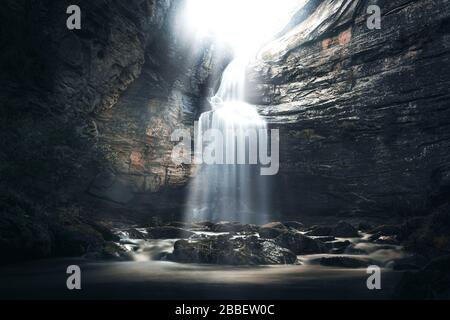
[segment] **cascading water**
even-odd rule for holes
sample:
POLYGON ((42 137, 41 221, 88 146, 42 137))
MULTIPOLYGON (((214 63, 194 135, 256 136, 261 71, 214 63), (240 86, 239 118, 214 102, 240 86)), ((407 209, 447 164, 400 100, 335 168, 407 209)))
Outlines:
POLYGON ((258 149, 260 145, 267 144, 267 127, 265 122, 259 115, 254 106, 244 102, 246 58, 236 58, 228 66, 224 72, 220 86, 215 96, 209 100, 213 110, 200 115, 195 149, 197 162, 203 162, 200 166, 191 186, 191 193, 188 201, 187 218, 196 221, 220 221, 224 220, 245 223, 265 223, 268 219, 268 188, 267 177, 261 175, 260 166, 258 162, 258 149), (214 163, 204 164, 204 155, 206 150, 213 150, 214 163), (217 133, 212 141, 203 142, 211 133, 217 133))
POLYGON ((304 5, 305 0, 187 0, 185 14, 186 27, 200 36, 208 35, 231 47, 237 56, 228 66, 224 72, 220 86, 215 96, 210 99, 211 111, 203 113, 200 118, 196 136, 195 152, 198 165, 196 174, 190 184, 185 216, 188 221, 210 220, 217 221, 221 220, 236 221, 243 223, 264 223, 269 220, 269 177, 261 174, 261 169, 269 163, 260 159, 272 152, 273 135, 269 151, 268 131, 265 121, 259 116, 254 106, 245 103, 245 76, 248 59, 259 51, 263 44, 282 30, 295 12, 304 5), (204 161, 205 154, 209 155, 215 161, 204 161))

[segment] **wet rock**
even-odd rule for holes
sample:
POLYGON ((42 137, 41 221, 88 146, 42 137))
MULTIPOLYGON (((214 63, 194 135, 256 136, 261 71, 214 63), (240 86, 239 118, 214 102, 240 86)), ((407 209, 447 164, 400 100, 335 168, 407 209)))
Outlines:
POLYGON ((105 242, 99 251, 95 252, 89 252, 83 256, 87 259, 102 260, 117 260, 119 261, 132 260, 131 254, 122 246, 114 242, 105 242))
POLYGON ((184 240, 180 240, 175 243, 173 253, 170 258, 175 262, 194 263, 223 264, 224 265, 258 265, 281 264, 294 264, 297 260, 296 255, 287 249, 280 247, 272 240, 263 240, 256 237, 238 238, 233 239, 217 237, 203 240, 190 241, 184 240))
POLYGON ((254 232, 258 231, 259 228, 255 225, 247 224, 241 224, 237 222, 220 222, 216 224, 215 224, 211 227, 211 231, 216 232, 254 232))
POLYGON ((265 227, 260 227, 258 231, 260 237, 266 239, 273 239, 284 233, 286 230, 281 229, 277 228, 265 227))
POLYGON ((295 229, 300 231, 304 229, 304 225, 301 223, 297 221, 286 221, 281 223, 283 224, 283 225, 289 228, 295 229))
POLYGON ((130 228, 123 231, 127 234, 127 235, 129 239, 144 239, 148 238, 148 235, 134 228, 130 228))
POLYGON ((337 239, 333 236, 314 236, 313 239, 318 240, 322 242, 327 242, 334 241, 337 239))
POLYGON ((360 222, 358 225, 358 230, 363 231, 368 231, 373 229, 374 228, 372 224, 365 222, 360 222))
POLYGON ((277 229, 286 230, 287 228, 283 223, 279 222, 272 222, 261 226, 261 228, 272 228, 277 229))
POLYGON ((358 230, 348 223, 343 221, 341 221, 334 227, 332 231, 332 235, 336 237, 349 237, 347 238, 354 237, 359 237, 358 230))
POLYGON ((196 222, 196 226, 197 225, 206 229, 207 230, 211 230, 212 228, 215 224, 212 222, 208 221, 204 221, 202 222, 196 222))
POLYGON ((347 222, 341 221, 335 226, 314 226, 306 233, 310 236, 324 236, 345 237, 358 237, 359 235, 357 229, 347 222))
POLYGON ((307 235, 312 236, 332 236, 332 228, 327 226, 314 226, 308 231, 307 235))
POLYGON ((314 254, 328 252, 326 245, 320 241, 316 240, 297 232, 284 232, 275 238, 276 243, 280 246, 288 249, 297 255, 314 254))
POLYGON ((400 244, 396 237, 397 236, 386 236, 380 235, 374 242, 377 244, 395 245, 399 245, 400 244))
POLYGON ((364 268, 368 267, 371 263, 370 260, 362 258, 357 257, 339 256, 332 256, 328 257, 323 257, 317 260, 317 261, 320 265, 332 267, 347 268, 364 268))
POLYGON ((351 245, 351 242, 347 240, 343 241, 339 241, 327 242, 326 245, 330 253, 337 254, 341 254, 345 252, 347 248, 351 245))
POLYGON ((148 235, 147 236, 148 239, 181 239, 188 238, 194 234, 193 232, 178 228, 174 227, 166 226, 162 226, 164 227, 160 227, 148 228, 147 231, 148 235))
POLYGON ((371 234, 375 234, 385 236, 389 236, 400 235, 401 233, 401 229, 399 226, 393 225, 384 225, 377 227, 368 232, 371 234))

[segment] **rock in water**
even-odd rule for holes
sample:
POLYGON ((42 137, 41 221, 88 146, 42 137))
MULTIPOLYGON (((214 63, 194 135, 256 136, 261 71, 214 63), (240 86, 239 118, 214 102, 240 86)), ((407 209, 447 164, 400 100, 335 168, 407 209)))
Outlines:
POLYGON ((272 222, 261 226, 261 228, 273 228, 282 230, 286 230, 287 228, 283 223, 279 222, 272 222))
POLYGON ((147 228, 148 235, 147 238, 152 239, 181 239, 188 238, 194 234, 193 232, 178 228, 174 227, 166 226, 161 227, 147 228))
POLYGON ((258 232, 260 237, 266 239, 273 239, 285 232, 285 230, 276 228, 268 227, 261 227, 258 232))
POLYGON ((279 246, 286 248, 290 250, 297 255, 313 254, 322 253, 328 252, 326 245, 320 241, 311 238, 301 234, 297 232, 284 232, 274 239, 279 246))
POLYGON ((332 234, 332 228, 327 226, 314 226, 307 232, 308 236, 331 236, 332 234))
POLYGON ((170 258, 175 262, 194 263, 223 264, 224 265, 260 265, 283 264, 294 264, 297 260, 296 255, 289 250, 281 247, 272 240, 263 240, 256 237, 240 238, 230 239, 227 237, 216 237, 195 241, 180 240, 175 243, 173 253, 170 258))
POLYGON ((371 264, 369 260, 357 257, 337 256, 333 256, 329 257, 323 257, 319 259, 318 260, 319 263, 324 266, 336 267, 347 268, 363 268, 367 267, 371 264))
POLYGON ((336 237, 359 237, 358 230, 348 223, 343 221, 341 221, 333 228, 332 235, 336 237))
POLYGON ((286 227, 298 230, 302 230, 304 229, 304 225, 302 223, 295 221, 288 221, 281 223, 286 227))

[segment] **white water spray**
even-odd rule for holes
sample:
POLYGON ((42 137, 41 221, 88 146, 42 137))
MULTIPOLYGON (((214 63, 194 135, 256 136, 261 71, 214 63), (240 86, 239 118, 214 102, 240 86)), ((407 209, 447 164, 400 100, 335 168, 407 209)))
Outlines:
MULTIPOLYGON (((195 149, 197 158, 203 159, 205 150, 214 150, 215 156, 220 153, 225 162, 200 165, 196 174, 190 185, 190 191, 186 211, 186 219, 197 221, 237 221, 243 223, 251 223, 262 224, 267 222, 270 216, 269 207, 270 193, 267 176, 261 175, 261 166, 258 162, 258 147, 262 147, 265 153, 269 153, 267 125, 259 115, 255 107, 245 102, 246 69, 249 59, 265 41, 276 34, 289 20, 293 11, 302 4, 303 0, 286 0, 283 7, 278 1, 270 0, 224 0, 190 0, 192 5, 191 10, 194 24, 218 37, 222 36, 225 42, 232 45, 237 56, 224 71, 218 91, 210 100, 212 110, 204 113, 200 116, 195 149), (220 132, 221 141, 212 140, 205 143, 205 134, 212 131, 220 132), (199 12, 204 17, 210 17, 205 23, 201 23, 199 12), (225 15, 228 10, 232 17, 225 15), (203 12, 210 7, 210 12, 203 12), (226 21, 225 25, 219 21, 226 21)), ((200 159, 197 163, 203 163, 200 159)))
POLYGON ((224 164, 205 164, 200 167, 190 187, 191 193, 188 202, 187 218, 196 221, 221 221, 225 220, 246 223, 266 223, 269 217, 268 206, 268 194, 267 177, 260 175, 260 167, 258 163, 258 153, 257 148, 261 138, 267 144, 267 129, 265 121, 261 118, 254 107, 244 102, 246 61, 238 58, 229 64, 223 75, 221 85, 215 96, 210 99, 212 111, 206 112, 200 116, 196 149, 196 155, 202 155, 206 147, 223 153, 224 164), (204 143, 205 135, 210 129, 220 131, 223 141, 212 141, 204 143))

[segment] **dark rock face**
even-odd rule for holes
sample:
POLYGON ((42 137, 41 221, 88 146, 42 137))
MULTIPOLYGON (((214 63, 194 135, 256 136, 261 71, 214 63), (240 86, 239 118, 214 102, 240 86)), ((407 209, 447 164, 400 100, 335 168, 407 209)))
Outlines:
POLYGON ((369 1, 337 1, 325 0, 298 14, 294 26, 280 38, 267 46, 249 68, 249 101, 260 106, 259 110, 274 127, 280 129, 280 172, 277 182, 279 205, 286 216, 296 216, 300 207, 304 215, 332 214, 347 215, 373 215, 410 214, 427 211, 433 206, 449 199, 450 155, 450 132, 448 128, 450 110, 447 106, 450 95, 450 74, 447 67, 450 61, 449 39, 450 1, 420 1, 384 0, 375 2, 382 10, 381 30, 369 30, 366 24, 369 1))
POLYGON ((280 247, 272 240, 263 240, 256 237, 238 238, 232 239, 226 236, 219 236, 219 237, 193 241, 180 240, 175 243, 173 252, 171 259, 178 262, 191 263, 202 263, 232 265, 259 265, 282 264, 294 264, 297 260, 296 255, 287 249, 280 247))
POLYGON ((450 211, 445 207, 444 209, 434 213, 425 219, 420 219, 420 224, 415 221, 405 222, 402 226, 402 233, 399 238, 399 239, 408 251, 422 255, 429 258, 433 258, 442 255, 446 255, 450 254, 450 211))
POLYGON ((400 299, 448 299, 450 296, 450 279, 449 275, 450 265, 450 256, 446 255, 436 259, 431 262, 424 268, 417 272, 410 272, 405 274, 397 287, 395 298, 400 299))
MULTIPOLYGON (((0 157, 2 161, 0 186, 1 194, 11 193, 22 203, 3 212, 0 218, 1 246, 16 248, 22 257, 43 257, 54 254, 84 254, 90 248, 97 250, 108 237, 88 223, 84 218, 73 226, 58 225, 54 217, 61 206, 68 213, 72 205, 82 208, 81 215, 89 216, 100 213, 99 207, 113 215, 129 216, 152 212, 154 216, 170 213, 174 215, 180 212, 181 202, 172 199, 184 197, 177 188, 185 184, 190 174, 190 167, 175 165, 171 160, 171 149, 177 142, 170 141, 170 135, 176 128, 191 128, 196 115, 202 107, 204 99, 228 59, 226 50, 219 50, 209 39, 197 43, 177 23, 177 11, 183 0, 151 1, 132 0, 125 3, 114 1, 78 1, 82 14, 82 29, 70 31, 66 27, 68 1, 51 2, 47 1, 7 0, 2 3, 0 47, 5 48, 0 54, 0 117, 2 137, 0 144, 0 157), (29 212, 24 216, 20 206, 27 207, 29 212), (65 250, 63 241, 70 243, 65 250)), ((0 206, 6 207, 9 200, 1 198, 0 206)))

